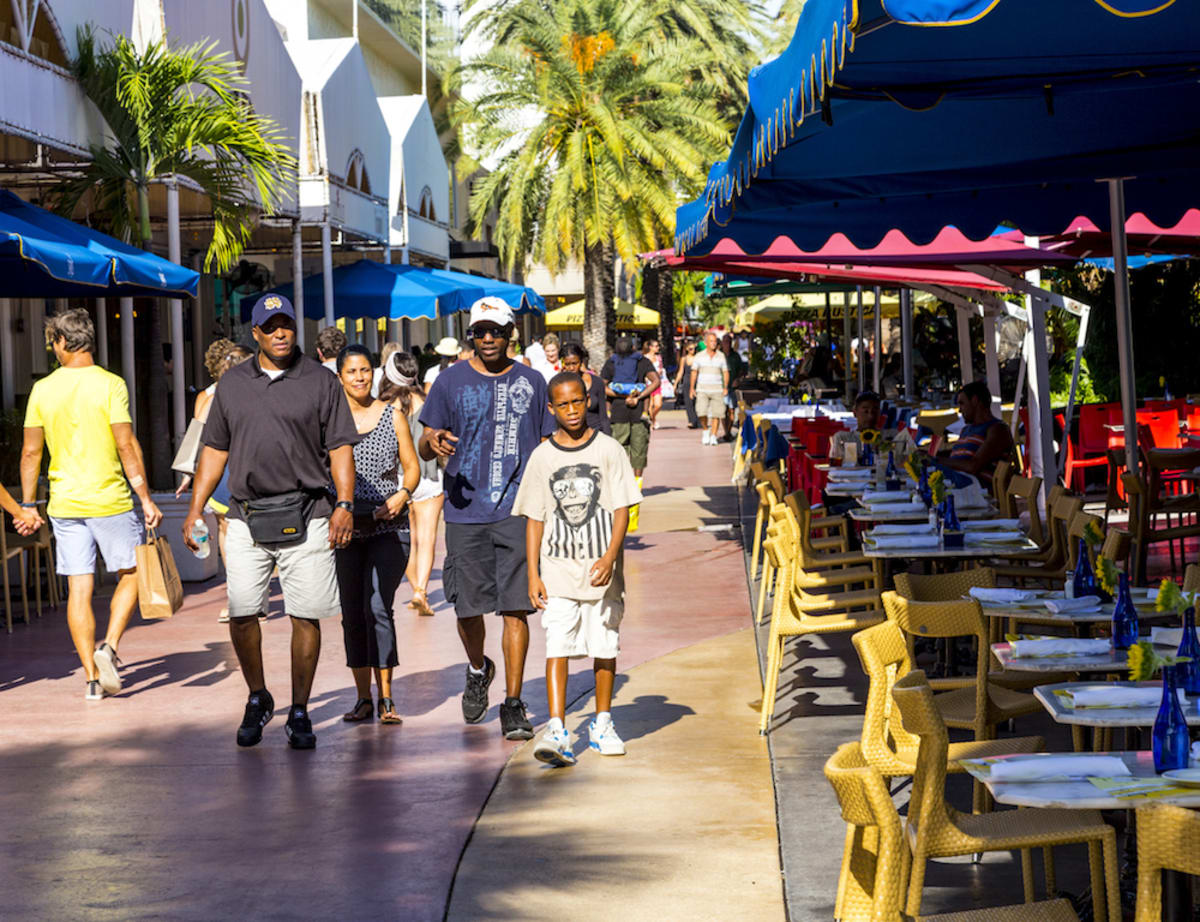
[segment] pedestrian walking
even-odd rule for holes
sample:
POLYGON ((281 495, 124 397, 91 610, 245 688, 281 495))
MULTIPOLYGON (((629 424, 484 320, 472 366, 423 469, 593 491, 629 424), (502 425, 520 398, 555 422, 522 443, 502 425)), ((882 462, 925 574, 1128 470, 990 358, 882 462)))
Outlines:
POLYGON ((729 371, 724 353, 717 348, 717 336, 713 331, 705 335, 705 350, 692 359, 689 388, 698 416, 701 420, 703 430, 702 445, 718 445, 717 432, 725 415, 725 401, 729 386, 729 371))
POLYGON ((564 345, 561 352, 563 370, 575 372, 581 376, 587 389, 588 400, 587 413, 588 426, 596 430, 611 436, 611 426, 608 415, 608 402, 605 390, 605 382, 588 369, 589 353, 581 344, 572 342, 564 345))
MULTIPOLYGON (((253 353, 247 348, 222 338, 213 342, 205 352, 205 366, 214 382, 197 395, 194 406, 193 416, 202 423, 206 422, 217 383, 228 369, 252 357, 253 353)), ((222 563, 226 565, 226 549, 227 517, 230 498, 228 486, 229 472, 227 468, 205 506, 215 517, 218 523, 217 544, 222 563)), ((175 493, 177 499, 191 488, 193 475, 185 475, 175 493)), ((223 607, 218 616, 218 623, 229 623, 228 607, 223 607)), ((265 618, 265 612, 259 615, 265 618)))
MULTIPOLYGON (((615 351, 601 370, 601 378, 605 381, 613 437, 627 452, 636 478, 637 488, 641 490, 643 473, 648 460, 650 433, 649 423, 642 416, 649 395, 659 387, 660 379, 651 362, 640 353, 633 350, 632 340, 626 335, 617 339, 615 351)), ((639 523, 639 508, 635 506, 630 514, 629 532, 637 531, 639 523)))
POLYGON ((702 427, 696 411, 694 396, 691 391, 691 379, 692 363, 696 354, 696 342, 689 338, 684 345, 682 355, 674 382, 675 393, 682 398, 688 421, 688 428, 694 429, 702 427))
POLYGON ((627 453, 615 440, 589 427, 586 419, 587 391, 581 378, 573 372, 561 372, 549 382, 549 401, 558 427, 554 434, 531 454, 513 511, 526 517, 529 604, 542 611, 542 625, 546 632, 546 677, 550 720, 534 751, 535 758, 556 766, 574 765, 575 757, 564 723, 568 659, 593 657, 597 710, 588 730, 590 747, 606 756, 624 755, 626 749, 612 721, 611 710, 624 590, 622 548, 631 509, 642 500, 627 453))
POLYGON ((475 357, 447 368, 430 390, 419 418, 425 427, 418 446, 423 459, 445 459, 446 560, 443 565, 443 583, 447 599, 455 606, 460 636, 469 659, 461 710, 466 723, 482 722, 488 709, 488 688, 495 676, 495 664, 484 654, 485 614, 495 612, 502 616, 506 693, 500 712, 502 734, 508 739, 530 739, 532 731, 521 696, 523 671, 528 647, 528 594, 524 521, 511 511, 526 462, 537 444, 555 429, 548 409, 545 380, 536 371, 507 358, 507 344, 515 323, 512 309, 500 298, 484 297, 471 306, 468 331, 475 348, 475 357))
MULTIPOLYGON (((427 590, 433 567, 434 555, 444 500, 443 473, 437 459, 425 460, 418 456, 419 479, 408 508, 409 514, 411 547, 406 573, 413 591, 409 606, 421 616, 432 616, 434 612, 428 601, 427 590)), ((419 418, 425 399, 424 391, 417 385, 418 363, 407 352, 394 354, 384 369, 384 377, 379 396, 407 419, 413 444, 418 444, 424 429, 419 418)))
POLYGON ((20 468, 24 509, 35 509, 37 485, 44 448, 50 451, 48 516, 55 536, 57 573, 68 578, 67 624, 86 676, 86 700, 97 700, 121 691, 118 654, 120 640, 137 605, 136 549, 143 541, 143 525, 155 529, 163 518, 149 492, 140 445, 133 432, 126 386, 123 379, 94 364, 95 332, 89 313, 77 308, 53 316, 46 321, 45 338, 60 367, 33 385, 26 410, 20 468), (97 547, 108 570, 118 575, 118 582, 110 600, 108 625, 103 642, 95 648, 95 619, 92 603, 97 547), (141 502, 142 520, 133 512, 131 488, 141 502))
POLYGON ((374 370, 370 352, 364 345, 350 344, 337 357, 339 375, 360 439, 353 449, 355 470, 353 538, 335 550, 335 555, 347 664, 353 675, 357 692, 356 703, 343 719, 348 722, 364 721, 376 715, 385 724, 401 724, 392 696, 392 670, 399 663, 393 612, 394 598, 408 566, 410 541, 408 507, 419 480, 418 460, 405 415, 388 402, 371 396, 374 370), (377 711, 370 694, 372 673, 379 693, 377 711), (377 608, 372 600, 376 592, 382 601, 377 608))
POLYGON ((312 749, 316 743, 307 706, 320 649, 320 620, 337 614, 341 609, 333 549, 348 544, 353 530, 354 444, 361 440, 341 385, 296 347, 296 318, 291 302, 278 294, 265 294, 252 307, 252 333, 258 348, 256 357, 227 371, 219 381, 205 428, 190 506, 183 527, 184 541, 191 550, 198 549, 190 531, 228 465, 231 498, 227 536, 227 587, 231 639, 250 693, 236 740, 239 746, 257 745, 275 709, 264 675, 258 614, 266 610, 271 576, 277 567, 291 626, 292 698, 284 733, 293 749, 312 749), (331 502, 327 488, 332 476, 337 502, 331 502))
POLYGON ((436 378, 451 365, 458 361, 462 348, 455 337, 443 337, 433 349, 433 353, 437 361, 426 369, 422 378, 425 393, 428 394, 436 378))
POLYGON ((647 411, 652 431, 658 429, 657 417, 663 406, 664 394, 664 389, 670 386, 663 363, 661 352, 661 345, 657 339, 648 339, 643 344, 643 353, 646 359, 650 361, 659 379, 659 385, 647 394, 647 411))
POLYGON ((316 341, 316 348, 317 360, 333 374, 337 375, 337 357, 349 341, 344 332, 335 326, 328 326, 319 331, 316 341))

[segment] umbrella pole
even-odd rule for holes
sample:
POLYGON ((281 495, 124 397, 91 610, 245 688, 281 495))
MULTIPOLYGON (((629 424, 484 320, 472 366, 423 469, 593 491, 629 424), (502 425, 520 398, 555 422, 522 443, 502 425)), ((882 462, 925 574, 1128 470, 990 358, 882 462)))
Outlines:
POLYGON ((915 401, 914 384, 913 353, 913 323, 912 294, 911 289, 905 288, 901 290, 901 327, 904 388, 904 395, 906 400, 915 401))
POLYGON ((853 380, 851 372, 851 354, 852 321, 849 291, 842 291, 843 323, 843 334, 842 353, 844 369, 845 404, 850 405, 853 393, 853 380))
POLYGON ((974 378, 971 348, 969 317, 965 310, 959 306, 956 310, 957 337, 960 363, 960 379, 963 386, 972 382, 974 378))
POLYGON ((293 306, 296 314, 297 336, 297 344, 301 351, 305 352, 305 339, 303 265, 303 252, 302 229, 300 221, 295 220, 292 227, 292 262, 293 306))
POLYGON ((865 389, 865 340, 863 294, 863 286, 857 286, 857 342, 856 357, 857 373, 856 378, 859 393, 865 389))
MULTIPOLYGON (((106 300, 102 298, 94 299, 96 321, 95 325, 97 350, 96 355, 96 362, 106 369, 108 366, 108 334, 106 318, 106 300)), ((6 403, 5 408, 9 408, 6 403)))
POLYGON ((985 313, 983 319, 985 354, 985 370, 987 383, 990 391, 993 396, 993 412, 999 417, 1001 410, 1001 403, 1000 373, 998 361, 998 347, 995 314, 985 313))
POLYGON ((135 340, 134 335, 134 317, 133 298, 120 298, 119 304, 121 336, 122 374, 127 388, 131 420, 136 433, 137 421, 136 381, 134 353, 135 340))
POLYGON ((881 304, 882 290, 877 285, 874 289, 875 308, 874 319, 874 338, 873 389, 875 393, 880 394, 881 388, 883 355, 882 332, 882 308, 881 304))
POLYGON ((1123 178, 1107 179, 1109 195, 1112 250, 1114 265, 1114 284, 1121 401, 1123 413, 1126 460, 1127 469, 1132 473, 1138 472, 1138 440, 1136 418, 1136 386, 1132 345, 1132 329, 1127 242, 1125 230, 1125 207, 1123 178))

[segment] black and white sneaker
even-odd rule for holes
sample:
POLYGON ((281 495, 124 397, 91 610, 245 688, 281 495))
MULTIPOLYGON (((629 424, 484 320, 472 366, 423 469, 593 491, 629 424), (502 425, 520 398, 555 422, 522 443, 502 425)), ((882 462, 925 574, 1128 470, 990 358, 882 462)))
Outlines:
POLYGON ((505 738, 509 740, 527 740, 533 738, 533 728, 527 716, 525 703, 520 698, 507 697, 500 708, 501 729, 505 738))
POLYGON ((261 741, 263 729, 273 716, 274 702, 269 692, 265 690, 250 693, 246 706, 242 723, 237 732, 237 745, 244 747, 254 746, 261 741))
POLYGON ((98 674, 98 679, 104 691, 110 695, 114 695, 120 692, 122 687, 122 682, 117 669, 121 665, 114 649, 105 641, 94 652, 94 661, 98 674))
POLYGON ((466 671, 466 682, 462 700, 462 710, 464 721, 469 724, 475 724, 481 722, 486 715, 488 707, 488 689, 495 676, 495 663, 485 655, 483 673, 475 673, 468 664, 466 671))
POLYGON ((106 695, 99 681, 97 680, 91 680, 86 683, 85 699, 90 701, 103 699, 106 695))
POLYGON ((316 744, 316 737, 313 731, 311 721, 304 706, 292 705, 289 712, 285 729, 289 744, 294 749, 301 750, 314 749, 316 744))

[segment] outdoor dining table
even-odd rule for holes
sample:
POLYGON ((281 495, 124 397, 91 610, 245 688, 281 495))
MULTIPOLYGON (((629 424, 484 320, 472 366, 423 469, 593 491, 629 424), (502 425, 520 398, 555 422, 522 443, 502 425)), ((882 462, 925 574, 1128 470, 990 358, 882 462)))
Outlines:
MULTIPOLYGON (((1050 598, 1062 598, 1062 592, 1057 590, 1046 590, 1039 593, 1037 598, 1022 603, 981 601, 981 608, 984 615, 997 621, 989 622, 993 639, 998 641, 1002 625, 999 619, 1007 619, 1011 622, 1035 623, 1041 625, 1054 625, 1073 626, 1083 624, 1111 623, 1116 603, 1102 603, 1094 611, 1053 612, 1046 608, 1045 601, 1050 598)), ((1145 588, 1132 588, 1131 594, 1140 621, 1163 620, 1178 620, 1178 615, 1172 611, 1156 612, 1145 588)))
MULTIPOLYGON (((887 523, 926 522, 929 514, 925 511, 888 512, 885 507, 873 509, 866 507, 859 507, 849 510, 848 514, 854 522, 871 523, 887 523)), ((955 510, 960 520, 984 520, 997 517, 999 511, 994 505, 982 508, 976 507, 955 510)))
POLYGON ((941 545, 926 547, 897 547, 881 548, 873 547, 864 541, 863 553, 866 557, 878 560, 910 559, 915 560, 980 559, 1002 552, 1006 555, 1016 552, 1035 550, 1038 544, 1026 538, 1019 541, 996 542, 989 544, 968 544, 963 547, 948 548, 941 545))
MULTIPOLYGON (((1074 707, 1066 693, 1086 688, 1107 687, 1141 687, 1161 690, 1161 683, 1156 681, 1143 682, 1072 682, 1041 685, 1033 688, 1033 694, 1056 723, 1071 726, 1074 746, 1077 752, 1085 751, 1083 730, 1087 728, 1105 731, 1114 728, 1138 729, 1153 726, 1159 709, 1157 704, 1146 707, 1074 707)), ((1189 726, 1200 726, 1200 709, 1195 698, 1181 698, 1184 716, 1189 726)))
MULTIPOLYGON (((1111 648, 1103 654, 1033 657, 1016 657, 1012 655, 1010 642, 1001 642, 990 645, 990 649, 1003 669, 1033 672, 1056 673, 1084 672, 1103 673, 1121 673, 1127 669, 1127 650, 1116 651, 1111 648)), ((1160 654, 1172 653, 1175 647, 1155 647, 1160 654)))

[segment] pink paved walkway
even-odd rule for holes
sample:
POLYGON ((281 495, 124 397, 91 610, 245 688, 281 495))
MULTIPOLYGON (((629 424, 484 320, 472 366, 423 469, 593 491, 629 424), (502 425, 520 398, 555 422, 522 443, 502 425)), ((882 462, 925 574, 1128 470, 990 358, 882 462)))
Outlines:
MULTIPOLYGON (((460 709, 464 659, 448 609, 434 618, 419 618, 406 609, 407 585, 397 606, 402 658, 394 689, 404 726, 346 725, 339 719, 355 698, 337 622, 327 622, 311 708, 319 739, 316 752, 296 753, 286 747, 279 712, 258 748, 239 750, 233 741, 246 694, 223 626, 216 622, 224 585, 191 588, 183 610, 168 623, 134 623, 121 647, 127 690, 114 700, 87 702, 62 610, 0 638, 0 829, 0 919, 49 919, 441 919, 459 855, 489 792, 515 745, 501 740, 496 714, 503 683, 493 685, 490 719, 480 726, 463 726, 460 709)), ((743 562, 736 535, 690 531, 641 534, 629 543, 627 616, 623 629, 623 668, 705 639, 747 626, 743 562)), ((701 505, 715 516, 734 516, 727 447, 705 449, 672 413, 653 439, 645 489, 666 499, 680 487, 711 486, 701 505)), ((264 630, 268 682, 282 708, 288 701, 288 625, 277 606, 264 630)), ((537 723, 545 719, 541 629, 535 626, 527 671, 526 697, 537 723)), ((571 697, 590 690, 590 672, 581 668, 572 678, 571 697)), ((488 640, 489 654, 499 661, 497 631, 488 640)))

